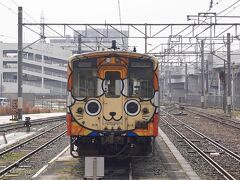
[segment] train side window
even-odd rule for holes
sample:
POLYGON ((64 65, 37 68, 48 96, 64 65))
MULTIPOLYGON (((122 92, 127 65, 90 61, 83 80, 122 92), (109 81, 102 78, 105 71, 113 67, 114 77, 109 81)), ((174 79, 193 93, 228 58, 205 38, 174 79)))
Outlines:
POLYGON ((151 67, 130 67, 129 69, 128 76, 129 84, 128 82, 129 90, 129 96, 135 97, 148 98, 152 98, 154 92, 153 85, 153 71, 151 67))
POLYGON ((73 90, 73 95, 76 97, 93 97, 97 95, 97 73, 95 69, 81 69, 80 71, 76 71, 74 72, 73 85, 74 83, 73 90))
POLYGON ((105 77, 105 92, 107 97, 119 97, 120 95, 121 89, 121 85, 120 72, 116 72, 108 71, 110 72, 106 72, 105 77))
POLYGON ((88 58, 90 59, 79 60, 73 61, 73 96, 78 97, 96 97, 97 95, 97 60, 93 58, 88 58))

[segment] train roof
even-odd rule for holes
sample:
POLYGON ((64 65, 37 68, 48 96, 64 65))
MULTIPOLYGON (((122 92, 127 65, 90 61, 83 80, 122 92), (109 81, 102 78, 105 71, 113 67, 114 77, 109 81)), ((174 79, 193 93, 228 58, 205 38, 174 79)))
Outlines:
POLYGON ((79 59, 92 58, 99 57, 99 56, 103 57, 114 56, 122 56, 130 58, 140 58, 144 60, 145 59, 150 59, 155 63, 157 63, 158 62, 156 58, 153 56, 141 53, 132 52, 128 51, 118 51, 114 50, 116 51, 96 51, 85 53, 80 54, 76 54, 72 55, 69 59, 70 62, 77 58, 79 59))

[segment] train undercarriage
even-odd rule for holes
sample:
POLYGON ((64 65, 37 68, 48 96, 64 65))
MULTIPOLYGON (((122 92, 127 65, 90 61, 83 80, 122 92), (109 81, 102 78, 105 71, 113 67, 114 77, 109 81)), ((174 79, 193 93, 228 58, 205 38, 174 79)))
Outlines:
POLYGON ((146 156, 151 156, 151 154, 153 154, 155 142, 155 137, 139 137, 107 136, 101 137, 97 136, 97 137, 75 136, 71 136, 70 141, 70 150, 73 157, 90 156, 97 156, 114 158, 115 157, 123 157, 146 156))

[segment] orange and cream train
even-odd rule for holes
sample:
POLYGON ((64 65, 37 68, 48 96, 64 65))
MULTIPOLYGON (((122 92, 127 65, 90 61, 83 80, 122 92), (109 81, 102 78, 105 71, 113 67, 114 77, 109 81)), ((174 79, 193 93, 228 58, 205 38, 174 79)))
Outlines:
POLYGON ((106 157, 127 156, 147 156, 153 151, 155 138, 158 134, 158 103, 159 101, 158 96, 159 92, 158 79, 158 62, 154 57, 147 55, 133 52, 119 51, 104 51, 102 52, 93 52, 74 55, 69 58, 68 71, 67 129, 67 133, 70 137, 70 149, 71 153, 74 157, 83 156, 102 156, 106 157))

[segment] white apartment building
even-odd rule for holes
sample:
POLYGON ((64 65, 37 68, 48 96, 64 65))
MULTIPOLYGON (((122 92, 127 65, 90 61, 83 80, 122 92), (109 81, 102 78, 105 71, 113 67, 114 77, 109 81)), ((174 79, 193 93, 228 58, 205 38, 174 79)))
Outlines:
MULTIPOLYGON (((36 98, 41 100, 46 99, 59 98, 63 99, 66 97, 67 81, 67 60, 69 56, 78 52, 78 33, 73 32, 73 37, 62 38, 58 39, 50 39, 50 43, 46 43, 42 42, 33 44, 29 47, 24 49, 23 54, 23 98, 28 101, 34 101, 36 98)), ((17 82, 18 60, 17 53, 18 43, 6 43, 0 42, 0 97, 8 97, 10 100, 17 97, 18 86, 17 82)), ((112 46, 112 40, 117 40, 118 44, 116 45, 121 49, 128 49, 128 38, 122 37, 120 33, 114 30, 99 29, 95 30, 90 29, 86 31, 77 31, 86 36, 82 39, 81 52, 87 52, 95 50, 106 50, 112 46), (98 32, 105 34, 109 38, 102 38, 98 32)), ((127 35, 129 31, 123 31, 121 32, 127 35)), ((28 46, 30 44, 23 44, 23 48, 28 46)))
MULTIPOLYGON (((41 43, 37 43, 32 45, 28 48, 24 49, 23 54, 23 94, 44 94, 47 96, 55 95, 59 95, 66 96, 66 87, 67 77, 66 79, 67 61, 68 57, 72 55, 72 50, 67 50, 62 48, 51 44, 41 43)), ((17 54, 17 43, 0 43, 0 96, 16 96, 18 88, 17 83, 17 63, 18 59, 17 54)), ((23 44, 23 48, 27 46, 29 44, 23 44)))

